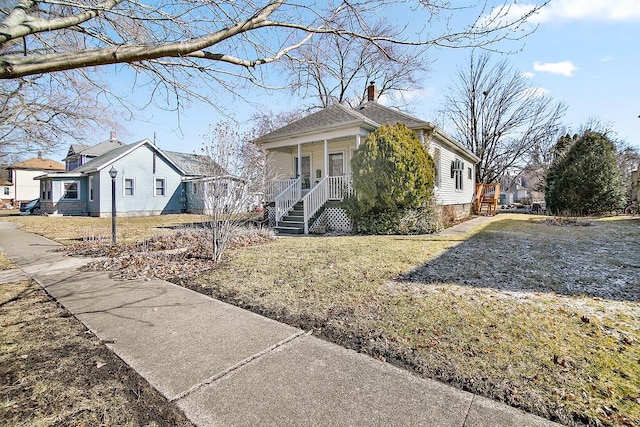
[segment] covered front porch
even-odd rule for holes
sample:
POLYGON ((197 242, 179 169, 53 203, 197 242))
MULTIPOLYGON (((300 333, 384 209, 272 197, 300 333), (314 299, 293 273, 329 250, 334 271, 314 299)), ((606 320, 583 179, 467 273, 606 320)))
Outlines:
POLYGON ((273 182, 270 189, 267 193, 266 201, 272 210, 272 219, 277 230, 286 234, 308 234, 314 222, 323 211, 328 202, 335 201, 341 201, 351 190, 351 175, 341 175, 339 176, 326 176, 315 181, 309 188, 305 188, 304 179, 300 177, 284 180, 278 180, 273 182))
POLYGON ((271 222, 279 232, 289 234, 309 234, 314 222, 322 212, 328 202, 341 200, 351 189, 350 163, 354 152, 360 146, 361 138, 367 133, 352 129, 349 135, 337 135, 332 139, 326 138, 319 141, 312 141, 291 145, 270 148, 268 160, 270 175, 275 177, 265 194, 265 201, 271 210, 271 222))

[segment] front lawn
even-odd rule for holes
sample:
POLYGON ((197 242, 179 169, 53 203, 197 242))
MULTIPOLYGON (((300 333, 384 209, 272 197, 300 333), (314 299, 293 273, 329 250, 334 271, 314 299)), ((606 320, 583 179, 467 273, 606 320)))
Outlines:
MULTIPOLYGON (((111 238, 111 218, 67 216, 23 215, 14 214, 4 216, 0 214, 0 219, 15 222, 22 230, 44 236, 62 243, 69 243, 70 241, 85 240, 103 241, 110 242, 111 238)), ((170 215, 130 217, 116 218, 116 234, 117 242, 135 242, 159 235, 171 232, 175 227, 187 224, 199 223, 206 218, 202 216, 187 214, 174 214, 170 215)))
MULTIPOLYGON (((282 238, 266 243, 230 250, 224 263, 194 279, 175 266, 184 265, 190 273, 198 269, 194 264, 204 251, 184 251, 190 262, 178 262, 166 270, 181 285, 312 332, 317 335, 432 378, 499 400, 569 425, 640 425, 640 220, 623 218, 584 221, 569 226, 543 222, 546 217, 502 213, 486 226, 464 236, 359 236, 282 238)), ((43 218, 32 223, 28 216, 19 218, 28 231, 35 231, 35 223, 43 222, 40 233, 59 240, 65 223, 65 243, 94 229, 90 218, 43 218)), ((100 262, 96 266, 116 269, 118 274, 133 274, 132 268, 160 272, 160 267, 145 268, 140 258, 162 263, 162 257, 152 255, 154 244, 144 244, 121 249, 118 262, 100 262), (128 252, 142 249, 148 256, 132 257, 128 252)), ((193 222, 192 216, 154 217, 163 223, 159 229, 151 219, 131 223, 130 231, 139 238, 169 231, 170 223, 193 222)), ((160 243, 161 256, 181 256, 160 243)))
POLYGON ((559 226, 540 223, 541 216, 502 215, 483 229, 465 238, 437 236, 362 236, 314 238, 284 238, 262 246, 255 246, 233 251, 227 263, 185 286, 284 322, 313 331, 317 335, 431 377, 568 424, 640 425, 640 259, 637 255, 640 238, 640 223, 636 220, 594 221, 588 226, 559 226))

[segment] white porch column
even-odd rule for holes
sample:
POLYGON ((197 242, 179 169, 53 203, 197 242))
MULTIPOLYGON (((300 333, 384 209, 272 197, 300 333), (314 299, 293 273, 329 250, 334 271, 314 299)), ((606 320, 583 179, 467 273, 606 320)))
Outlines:
POLYGON ((356 136, 356 149, 359 149, 361 141, 361 137, 358 133, 356 136))
POLYGON ((297 147, 297 171, 296 178, 301 177, 302 171, 302 151, 301 144, 298 144, 297 147))
POLYGON ((419 132, 419 139, 422 145, 424 146, 425 142, 424 134, 424 130, 421 129, 419 132))
POLYGON ((324 177, 327 177, 329 174, 329 166, 328 147, 328 142, 325 138, 324 143, 324 177))

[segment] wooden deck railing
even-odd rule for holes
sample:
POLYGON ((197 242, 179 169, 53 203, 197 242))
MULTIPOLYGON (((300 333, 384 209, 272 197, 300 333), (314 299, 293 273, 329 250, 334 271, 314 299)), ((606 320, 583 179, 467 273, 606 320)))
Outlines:
POLYGON ((497 206, 500 196, 500 183, 494 183, 486 184, 484 183, 477 183, 476 187, 474 203, 474 212, 478 214, 482 213, 484 206, 487 206, 487 215, 495 215, 497 211, 497 206))
POLYGON ((290 180, 290 185, 275 197, 275 204, 276 222, 280 221, 293 207, 301 198, 302 190, 302 182, 300 178, 290 180))

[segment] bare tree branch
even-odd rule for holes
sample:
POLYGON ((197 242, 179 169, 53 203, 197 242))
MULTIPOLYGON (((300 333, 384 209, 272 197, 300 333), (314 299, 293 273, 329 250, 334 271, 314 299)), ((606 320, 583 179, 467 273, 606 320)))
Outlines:
POLYGON ((567 108, 563 103, 556 103, 549 97, 538 92, 519 71, 513 69, 505 60, 493 64, 489 54, 485 53, 479 56, 472 54, 466 67, 458 70, 456 81, 446 97, 444 111, 453 125, 454 135, 482 160, 476 165, 477 182, 493 182, 501 178, 508 169, 514 167, 523 168, 539 152, 542 146, 548 146, 550 141, 557 137, 561 118, 567 108))

